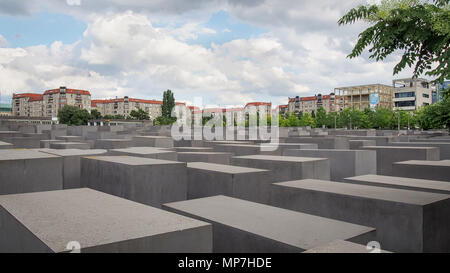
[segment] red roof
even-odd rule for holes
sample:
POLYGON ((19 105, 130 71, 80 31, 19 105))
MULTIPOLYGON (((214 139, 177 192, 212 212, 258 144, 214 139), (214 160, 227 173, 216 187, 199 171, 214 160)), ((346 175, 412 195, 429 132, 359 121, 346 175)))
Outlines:
POLYGON ((286 105, 279 105, 278 108, 287 108, 290 106, 286 105))
POLYGON ((41 101, 43 101, 43 95, 39 95, 41 96, 37 96, 29 98, 28 102, 41 101))
POLYGON ((271 106, 272 104, 269 102, 249 102, 251 103, 247 103, 245 107, 250 106, 263 106, 263 105, 267 106, 271 106))
POLYGON ((42 97, 43 95, 35 93, 24 93, 20 94, 15 94, 13 95, 13 99, 26 98, 37 98, 42 99, 42 97))
MULTIPOLYGON (((74 94, 85 95, 91 96, 90 92, 86 90, 70 89, 66 89, 66 93, 70 94, 74 94)), ((60 93, 60 89, 58 88, 59 89, 54 89, 45 91, 44 94, 45 95, 56 94, 60 93)))
MULTIPOLYGON (((92 106, 96 106, 96 104, 103 104, 119 102, 124 102, 124 98, 118 98, 116 99, 103 99, 91 100, 91 104, 92 106)), ((129 98, 128 101, 131 102, 143 103, 150 104, 162 104, 162 101, 152 100, 139 99, 133 98, 129 98)))

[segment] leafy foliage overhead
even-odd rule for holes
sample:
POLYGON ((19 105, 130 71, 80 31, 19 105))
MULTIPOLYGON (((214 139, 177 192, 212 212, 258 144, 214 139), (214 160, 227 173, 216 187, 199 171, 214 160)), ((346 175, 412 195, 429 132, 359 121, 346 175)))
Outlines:
POLYGON ((352 9, 338 21, 338 25, 351 24, 359 20, 369 22, 371 26, 359 34, 359 39, 348 58, 354 58, 361 55, 364 49, 369 47, 370 57, 378 61, 384 59, 391 54, 397 51, 403 51, 402 59, 394 68, 393 75, 397 74, 407 66, 414 67, 414 77, 424 74, 436 78, 436 82, 443 82, 445 78, 450 78, 450 11, 449 0, 422 1, 418 0, 382 0, 380 5, 360 6, 352 9))

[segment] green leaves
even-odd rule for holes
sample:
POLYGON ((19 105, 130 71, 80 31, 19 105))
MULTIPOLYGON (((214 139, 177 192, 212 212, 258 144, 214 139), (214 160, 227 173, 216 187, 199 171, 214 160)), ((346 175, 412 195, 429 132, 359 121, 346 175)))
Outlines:
POLYGON ((143 110, 141 109, 136 110, 132 110, 130 113, 130 115, 133 119, 140 120, 149 120, 149 114, 143 110))
POLYGON ((85 109, 80 109, 79 107, 75 106, 65 105, 60 111, 59 109, 58 115, 59 121, 61 124, 74 125, 86 125, 87 123, 91 118, 91 116, 89 112, 85 109))
POLYGON ((396 51, 402 51, 403 55, 399 63, 394 67, 393 74, 397 74, 407 67, 414 67, 414 77, 418 77, 423 74, 437 78, 434 82, 442 82, 446 78, 450 78, 450 13, 449 0, 435 0, 432 5, 429 1, 407 0, 383 0, 380 5, 360 6, 351 10, 338 21, 338 25, 350 24, 360 20, 368 21, 373 24, 360 34, 357 43, 348 57, 353 58, 360 56, 365 49, 369 47, 370 58, 380 61, 396 51))

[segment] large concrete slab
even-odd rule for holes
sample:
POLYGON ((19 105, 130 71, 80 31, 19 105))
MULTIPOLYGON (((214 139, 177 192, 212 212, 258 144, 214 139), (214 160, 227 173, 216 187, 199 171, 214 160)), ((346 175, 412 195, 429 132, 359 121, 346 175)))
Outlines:
POLYGON ((152 206, 159 207, 164 203, 185 200, 187 196, 187 172, 186 163, 138 157, 124 156, 92 156, 82 158, 81 163, 81 177, 82 183, 88 187, 131 200, 152 206))
POLYGON ((270 186, 273 180, 272 172, 267 170, 258 169, 219 164, 215 164, 202 162, 187 163, 188 171, 188 199, 192 199, 217 195, 224 195, 261 203, 268 203, 270 198, 270 186))
POLYGON ((253 155, 260 154, 260 147, 259 145, 251 144, 219 144, 214 146, 214 150, 220 152, 224 152, 231 153, 236 156, 253 155))
POLYGON ((55 139, 58 140, 62 140, 68 142, 83 142, 84 140, 83 136, 56 136, 55 139))
POLYGON ((84 188, 79 189, 0 196, 0 252, 68 252, 67 245, 71 242, 78 242, 81 247, 81 252, 156 252, 160 253, 199 252, 212 252, 212 232, 210 224, 147 206, 93 190, 84 188))
POLYGON ((174 147, 173 149, 177 152, 196 152, 194 153, 203 152, 214 152, 213 148, 211 147, 174 147))
POLYGON ((48 146, 52 149, 90 149, 90 145, 89 143, 79 142, 51 142, 48 146))
POLYGON ((450 143, 446 142, 392 142, 394 143, 389 143, 388 146, 393 146, 420 147, 435 147, 439 148, 440 152, 440 159, 445 160, 450 159, 450 143))
POLYGON ((352 242, 341 240, 337 240, 327 244, 310 249, 302 253, 389 253, 391 252, 380 249, 374 249, 372 245, 365 245, 357 244, 352 242))
POLYGON ((363 225, 372 226, 377 229, 377 239, 383 249, 398 252, 450 252, 450 220, 447 216, 450 212, 450 195, 371 186, 307 179, 273 184, 271 201, 273 205, 302 212, 363 225))
POLYGON ((50 148, 50 144, 55 143, 62 143, 66 141, 62 140, 48 139, 50 140, 40 140, 40 148, 50 148))
POLYGON ((0 149, 11 149, 13 148, 13 144, 4 142, 2 141, 0 141, 0 149))
POLYGON ((81 188, 81 156, 89 156, 105 154, 108 151, 101 149, 93 149, 89 150, 83 149, 51 149, 44 148, 37 150, 44 153, 55 155, 63 158, 63 189, 81 188))
POLYGON ((358 150, 365 146, 376 146, 376 141, 374 140, 349 140, 349 146, 351 150, 358 150))
POLYGON ((258 153, 265 155, 276 155, 280 156, 283 155, 283 152, 290 149, 318 149, 318 145, 317 144, 309 143, 261 143, 260 146, 260 152, 258 153))
POLYGON ((179 152, 178 154, 177 152, 178 160, 178 161, 185 162, 206 162, 220 164, 225 164, 229 165, 231 161, 231 157, 234 155, 230 153, 220 152, 179 152))
POLYGON ((130 139, 96 139, 94 144, 94 148, 99 149, 118 149, 132 147, 134 142, 130 139))
POLYGON ((213 227, 213 251, 229 253, 262 253, 285 252, 300 252, 338 239, 348 240, 365 244, 373 238, 374 229, 373 228, 315 216, 256 203, 225 196, 215 196, 173 203, 163 205, 165 209, 211 223, 213 227))
POLYGON ((375 151, 353 150, 344 150, 322 149, 307 149, 299 150, 286 150, 283 155, 288 156, 308 157, 323 158, 328 158, 330 163, 330 177, 332 181, 343 181, 345 177, 367 174, 377 174, 377 159, 375 151))
POLYGON ((108 155, 114 155, 123 156, 123 155, 140 157, 158 159, 173 161, 177 161, 178 159, 177 153, 174 151, 164 149, 160 148, 150 147, 128 147, 130 148, 119 149, 115 149, 109 150, 108 155))
POLYGON ((63 189, 63 178, 62 173, 63 165, 62 158, 57 156, 39 152, 34 150, 20 149, 5 149, 0 151, 0 195, 41 191, 58 190, 63 189))
POLYGON ((330 164, 328 159, 324 158, 300 157, 281 156, 259 155, 251 155, 247 156, 232 157, 232 164, 238 166, 270 170, 273 172, 274 181, 286 181, 296 179, 301 179, 312 178, 330 180, 330 164))
POLYGON ((443 181, 420 179, 409 178, 392 176, 372 175, 363 175, 361 176, 349 177, 345 179, 345 182, 350 183, 373 186, 392 188, 411 190, 427 192, 446 194, 450 194, 450 183, 443 181))
POLYGON ((434 161, 410 160, 411 161, 397 162, 393 164, 393 170, 392 175, 395 176, 425 179, 444 181, 450 182, 450 160, 434 161))
POLYGON ((173 148, 174 146, 174 142, 172 138, 171 137, 161 136, 137 136, 133 137, 134 146, 139 147, 150 147, 169 148, 173 148))
POLYGON ((313 143, 317 144, 319 149, 349 149, 349 143, 348 138, 344 137, 338 137, 334 136, 332 137, 293 137, 285 138, 284 141, 286 143, 313 143))
POLYGON ((392 175, 392 164, 395 162, 417 159, 418 160, 439 160, 440 158, 439 148, 431 147, 414 147, 392 146, 366 146, 361 149, 376 151, 377 159, 377 174, 384 175, 392 175))

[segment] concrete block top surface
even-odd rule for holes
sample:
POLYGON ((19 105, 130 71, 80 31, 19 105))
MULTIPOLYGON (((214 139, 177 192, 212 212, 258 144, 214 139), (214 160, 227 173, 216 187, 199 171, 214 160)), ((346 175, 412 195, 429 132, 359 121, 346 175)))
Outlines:
POLYGON ((211 221, 255 234, 291 245, 305 249, 309 249, 329 242, 333 240, 340 239, 345 240, 374 230, 373 228, 344 222, 279 208, 243 200, 220 195, 211 197, 190 200, 165 204, 166 207, 172 208, 186 213, 189 215, 195 215, 206 221, 211 221))
POLYGON ((419 160, 411 160, 407 161, 404 161, 392 163, 395 165, 395 164, 404 165, 420 165, 431 166, 446 167, 450 167, 450 160, 433 161, 419 160))
POLYGON ((213 148, 207 147, 174 147, 175 150, 179 151, 183 152, 182 151, 186 150, 193 151, 197 150, 202 151, 208 150, 213 151, 213 148))
MULTIPOLYGON (((369 253, 373 251, 373 249, 368 247, 364 245, 358 244, 352 242, 341 240, 336 240, 327 244, 310 249, 302 253, 369 253)), ((391 253, 388 251, 380 250, 380 253, 391 253)))
POLYGON ((0 196, 0 205, 50 248, 56 252, 66 251, 67 244, 71 241, 78 241, 82 248, 101 245, 182 230, 208 225, 207 223, 172 213, 86 188, 79 189, 18 194, 0 196))
POLYGON ((45 153, 37 151, 38 150, 24 149, 3 149, 5 150, 0 150, 0 161, 15 160, 35 159, 52 158, 58 158, 58 156, 45 153))
POLYGON ((8 143, 6 142, 0 141, 0 146, 4 145, 8 146, 13 144, 10 143, 8 143))
POLYGON ((269 170, 259 169, 254 168, 242 167, 230 165, 218 164, 202 162, 190 162, 192 163, 187 163, 187 168, 206 170, 215 172, 219 172, 233 174, 247 173, 262 172, 269 172, 269 170))
POLYGON ((295 162, 309 162, 323 160, 328 160, 327 158, 323 158, 303 157, 281 156, 263 155, 248 155, 246 156, 240 156, 234 157, 232 158, 241 159, 261 160, 272 161, 295 162))
POLYGON ((130 148, 113 149, 109 150, 115 152, 120 152, 134 154, 139 154, 143 155, 147 154, 166 153, 173 153, 175 152, 167 149, 151 147, 128 147, 130 148))
POLYGON ((311 179, 307 179, 303 180, 299 180, 277 183, 275 185, 308 190, 324 192, 335 194, 364 198, 383 200, 387 201, 417 205, 425 205, 450 198, 450 195, 442 194, 399 189, 354 184, 311 179))
POLYGON ((409 149, 416 150, 428 150, 439 149, 436 147, 416 147, 398 146, 364 146, 363 149, 394 149, 405 150, 409 149))
POLYGON ((370 174, 368 175, 364 175, 346 178, 346 180, 359 181, 365 181, 380 184, 386 184, 402 186, 408 186, 428 188, 437 190, 450 191, 450 183, 445 181, 441 181, 422 179, 417 179, 401 177, 388 176, 378 175, 374 175, 370 174))
POLYGON ((84 142, 56 142, 52 143, 52 145, 59 146, 77 145, 85 145, 88 143, 84 142))
POLYGON ((96 141, 112 142, 128 142, 133 140, 130 139, 97 139, 96 141))
POLYGON ((107 150, 101 149, 90 149, 86 150, 78 149, 61 149, 42 148, 40 149, 35 149, 41 152, 60 156, 83 156, 94 155, 103 154, 107 152, 107 150))
POLYGON ((172 139, 171 137, 163 136, 135 136, 134 138, 152 139, 172 139))
POLYGON ((308 152, 306 151, 322 152, 332 153, 333 152, 341 152, 354 153, 358 152, 365 153, 376 153, 373 151, 363 150, 359 150, 341 149, 288 149, 290 150, 299 151, 303 151, 308 152))
POLYGON ((87 156, 83 158, 102 161, 126 165, 138 166, 151 165, 177 165, 175 164, 185 165, 186 163, 174 161, 172 161, 157 159, 139 157, 125 156, 87 156))
POLYGON ((184 154, 189 155, 230 155, 231 157, 232 153, 222 152, 177 152, 177 154, 182 155, 184 154))

